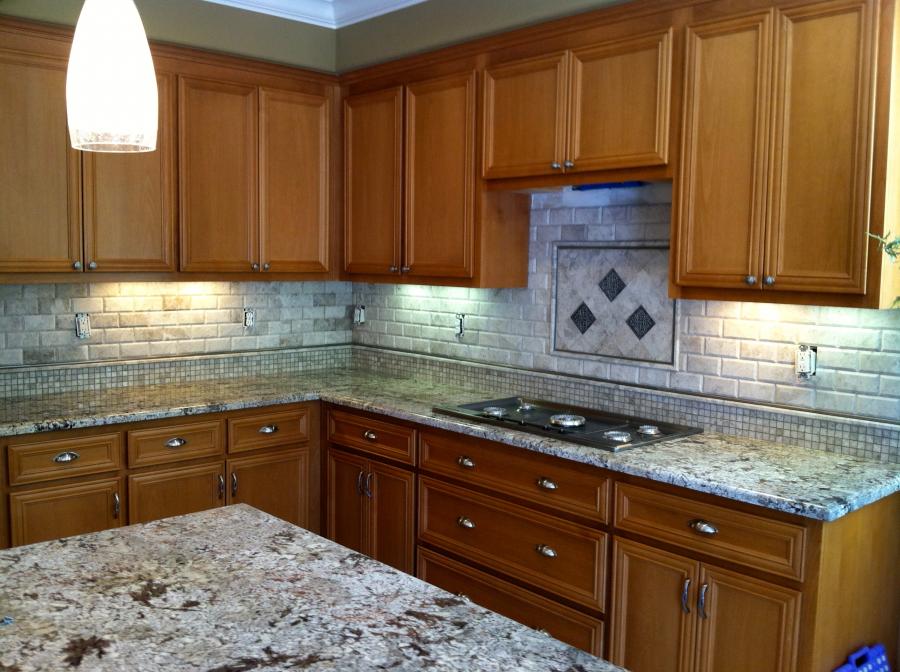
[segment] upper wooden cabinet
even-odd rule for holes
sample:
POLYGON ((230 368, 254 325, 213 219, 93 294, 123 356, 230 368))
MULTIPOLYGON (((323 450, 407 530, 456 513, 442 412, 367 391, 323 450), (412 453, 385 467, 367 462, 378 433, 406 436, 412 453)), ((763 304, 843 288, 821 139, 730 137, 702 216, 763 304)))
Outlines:
POLYGON ((176 77, 170 74, 160 74, 158 78, 159 104, 159 126, 157 151, 132 155, 83 152, 84 231, 85 269, 92 272, 117 271, 176 271, 175 245, 176 213, 175 154, 176 77))
POLYGON ((0 126, 0 272, 71 272, 82 268, 81 200, 80 153, 71 149, 67 131, 65 94, 66 60, 47 56, 26 54, 0 44, 0 116, 4 121, 0 126))
POLYGON ((884 185, 874 188, 873 171, 885 169, 875 165, 876 103, 878 0, 828 0, 701 22, 688 26, 682 166, 676 178, 673 277, 677 293, 689 298, 720 298, 842 304, 878 307, 880 283, 891 278, 890 269, 867 234, 884 230, 884 185), (726 296, 690 288, 736 289, 726 296))
POLYGON ((544 56, 488 67, 484 77, 483 150, 483 175, 487 178, 507 178, 663 165, 667 163, 672 69, 672 28, 627 39, 605 42, 544 56))

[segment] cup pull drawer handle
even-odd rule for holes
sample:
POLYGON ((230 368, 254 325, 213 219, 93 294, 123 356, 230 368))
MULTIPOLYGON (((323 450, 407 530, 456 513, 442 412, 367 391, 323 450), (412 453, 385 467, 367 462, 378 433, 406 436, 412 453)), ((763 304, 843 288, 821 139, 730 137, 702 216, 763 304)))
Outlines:
POLYGON ((175 437, 166 441, 164 445, 169 448, 178 448, 184 446, 189 442, 187 440, 181 437, 175 437))
POLYGON ((362 434, 364 438, 370 441, 375 441, 378 439, 378 435, 374 432, 370 430, 366 430, 362 434))
POLYGON ((470 457, 466 456, 459 456, 457 460, 458 465, 466 469, 475 469, 475 463, 470 457))
POLYGON ((538 478, 537 484, 539 488, 549 491, 554 491, 558 489, 558 485, 550 479, 545 477, 538 478))
POLYGON ((61 453, 60 453, 53 457, 53 462, 60 464, 65 464, 73 462, 79 459, 80 455, 76 452, 72 451, 66 451, 61 453))
POLYGON ((457 525, 463 528, 468 529, 474 529, 476 526, 474 522, 470 518, 463 516, 457 517, 457 525))
POLYGON ((701 519, 690 520, 689 527, 699 534, 707 536, 715 536, 718 532, 718 528, 713 524, 701 519))
POLYGON ((258 429, 258 433, 266 435, 270 435, 275 433, 279 431, 279 427, 274 424, 270 424, 262 426, 258 429))
POLYGON ((549 558, 557 558, 557 552, 551 547, 545 544, 540 544, 536 546, 536 551, 543 556, 549 558))

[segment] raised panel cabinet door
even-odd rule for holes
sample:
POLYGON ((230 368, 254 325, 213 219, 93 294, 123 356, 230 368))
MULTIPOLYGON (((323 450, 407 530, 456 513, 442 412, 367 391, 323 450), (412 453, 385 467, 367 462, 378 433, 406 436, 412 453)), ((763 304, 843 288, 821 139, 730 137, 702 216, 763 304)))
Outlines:
POLYGON ((765 289, 865 294, 874 126, 874 72, 877 20, 876 0, 834 0, 795 7, 778 13, 774 137, 769 234, 765 289))
POLYGON ((211 509, 225 504, 226 488, 225 484, 224 463, 217 462, 193 467, 184 467, 158 472, 152 472, 129 476, 128 481, 129 511, 129 523, 134 524, 211 509))
POLYGON ((0 50, 0 119, 5 120, 0 126, 0 272, 72 272, 81 270, 82 258, 80 153, 70 148, 65 101, 66 63, 55 59, 24 55, 0 50))
POLYGON ((799 592, 732 572, 703 565, 701 573, 697 607, 699 628, 697 672, 757 672, 762 669, 772 672, 791 672, 795 670, 798 647, 801 597, 799 592))
POLYGON ((695 609, 694 602, 699 566, 696 561, 624 539, 615 539, 614 554, 610 660, 634 672, 692 672, 695 643, 695 609))
POLYGON ((410 574, 414 574, 415 528, 415 500, 414 496, 415 476, 413 472, 372 461, 369 466, 369 474, 364 488, 369 499, 369 555, 383 563, 410 574))
POLYGON ((330 447, 327 452, 326 499, 326 534, 328 538, 346 547, 362 553, 367 553, 367 526, 368 509, 363 487, 368 469, 368 460, 330 447))
POLYGON ((298 273, 318 273, 328 271, 330 180, 329 144, 330 140, 330 103, 326 96, 270 89, 260 89, 260 180, 259 187, 260 209, 260 259, 263 271, 298 273))
POLYGON ((768 12, 688 27, 682 164, 676 187, 676 283, 682 285, 758 290, 761 285, 762 251, 766 213, 765 206, 773 15, 768 12))
POLYGON ((566 51, 545 56, 489 67, 484 71, 483 152, 483 177, 488 178, 504 178, 561 173, 565 150, 567 104, 567 72, 568 56, 566 51))
POLYGON ((401 242, 403 165, 402 156, 403 125, 402 86, 390 89, 348 97, 344 102, 345 178, 345 268, 349 273, 382 274, 398 273, 400 269, 401 242))
POLYGON ((245 503, 288 522, 304 527, 309 525, 308 512, 308 452, 304 450, 295 450, 290 452, 227 460, 228 482, 228 504, 245 503))
POLYGON ((175 190, 175 123, 176 79, 174 75, 162 74, 157 77, 159 96, 159 131, 156 151, 134 154, 83 153, 84 183, 83 187, 84 219, 85 269, 91 272, 118 271, 175 271, 176 267, 174 235, 176 223, 175 190))
POLYGON ((405 262, 410 276, 472 277, 473 271, 474 243, 475 116, 476 74, 471 72, 408 85, 406 95, 406 171, 405 186, 406 212, 405 262))
POLYGON ((179 162, 181 271, 248 272, 258 269, 258 227, 257 124, 258 108, 256 87, 208 80, 179 77, 179 162))
POLYGON ((100 481, 40 489, 10 494, 11 533, 13 546, 23 545, 94 532, 121 526, 124 518, 122 507, 122 483, 120 479, 110 479, 100 481))
POLYGON ((571 108, 569 125, 567 158, 573 165, 566 165, 566 171, 583 171, 663 165, 668 161, 673 32, 672 28, 659 32, 573 51, 571 74, 571 108))

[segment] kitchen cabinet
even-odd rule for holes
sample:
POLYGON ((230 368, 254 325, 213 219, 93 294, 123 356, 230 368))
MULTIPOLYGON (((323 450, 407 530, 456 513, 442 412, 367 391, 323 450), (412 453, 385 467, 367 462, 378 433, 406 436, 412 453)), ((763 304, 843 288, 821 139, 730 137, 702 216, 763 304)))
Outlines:
POLYGON ((354 455, 331 446, 327 453, 327 492, 326 515, 327 536, 335 541, 410 574, 414 573, 414 505, 415 476, 412 471, 354 455))
POLYGON ((307 501, 308 497, 307 479, 308 465, 308 452, 304 450, 288 451, 227 460, 228 484, 228 504, 244 503, 299 526, 308 528, 309 522, 307 501))
POLYGON ((690 298, 720 298, 716 293, 689 291, 694 288, 735 290, 728 298, 850 305, 877 305, 879 275, 867 276, 868 265, 882 266, 881 255, 868 238, 869 229, 880 230, 882 215, 873 210, 873 143, 875 124, 878 1, 874 0, 829 0, 694 23, 688 27, 682 167, 676 179, 675 263, 674 282, 690 298))
POLYGON ((68 485, 58 485, 39 489, 16 492, 10 495, 11 537, 13 546, 29 544, 93 532, 120 526, 124 518, 122 494, 124 490, 120 479, 115 478, 68 485))
POLYGON ((70 148, 66 120, 65 87, 67 59, 40 55, 41 45, 29 42, 25 47, 36 52, 21 51, 15 43, 9 44, 5 38, 0 48, 0 117, 5 121, 0 126, 0 272, 72 272, 82 269, 81 173, 79 152, 70 148))
POLYGON ((175 253, 176 217, 175 125, 176 77, 170 73, 157 76, 159 97, 159 127, 156 151, 136 154, 112 154, 83 152, 84 250, 84 270, 91 272, 135 271, 175 271, 177 264, 175 253))
POLYGON ((672 28, 666 28, 655 32, 490 66, 484 73, 483 152, 483 177, 492 179, 534 176, 665 165, 668 161, 668 146, 672 69, 672 28))
POLYGON ((226 496, 224 466, 221 461, 197 466, 177 468, 128 476, 129 524, 148 522, 153 520, 196 512, 224 505, 226 496))
POLYGON ((798 638, 800 592, 712 566, 628 540, 617 539, 614 548, 614 572, 611 661, 636 672, 667 670, 709 672, 726 669, 738 672, 754 672, 761 669, 788 672, 796 669, 798 638), (652 638, 653 646, 646 645, 652 638))

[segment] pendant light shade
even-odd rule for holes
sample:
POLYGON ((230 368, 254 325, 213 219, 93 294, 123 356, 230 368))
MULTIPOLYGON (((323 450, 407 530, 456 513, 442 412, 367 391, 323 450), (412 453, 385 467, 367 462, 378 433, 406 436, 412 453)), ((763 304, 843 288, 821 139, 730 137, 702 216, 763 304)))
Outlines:
POLYGON ((86 151, 122 153, 155 151, 158 125, 158 95, 156 77, 147 39, 141 19, 133 0, 86 0, 77 23, 68 66, 66 92, 69 131, 72 147, 86 151))

